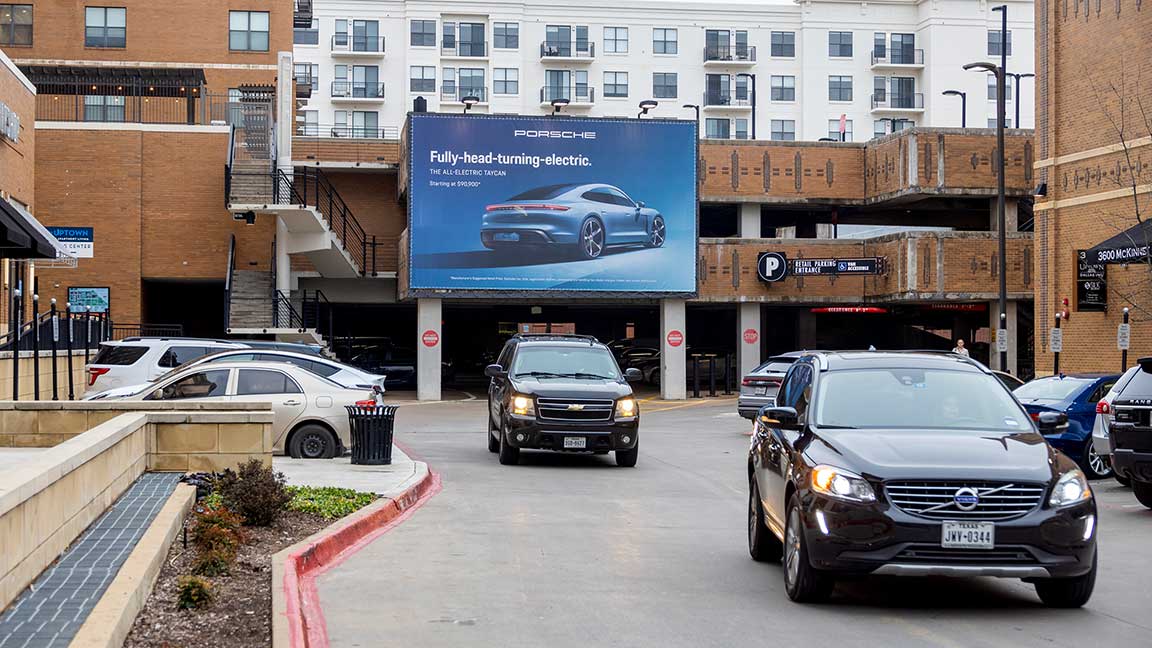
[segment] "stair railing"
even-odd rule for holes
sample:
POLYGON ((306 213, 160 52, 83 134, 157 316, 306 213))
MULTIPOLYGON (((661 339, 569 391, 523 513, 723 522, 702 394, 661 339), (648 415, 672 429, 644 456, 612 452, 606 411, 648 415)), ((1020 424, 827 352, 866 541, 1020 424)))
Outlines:
POLYGON ((225 318, 225 328, 231 328, 231 306, 235 267, 236 241, 235 235, 230 235, 227 263, 225 278, 224 309, 225 318))

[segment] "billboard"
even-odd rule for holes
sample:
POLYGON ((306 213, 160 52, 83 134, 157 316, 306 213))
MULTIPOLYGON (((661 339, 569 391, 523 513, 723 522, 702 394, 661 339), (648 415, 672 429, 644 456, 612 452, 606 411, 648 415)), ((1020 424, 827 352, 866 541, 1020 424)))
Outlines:
POLYGON ((525 291, 576 296, 597 294, 690 295, 696 292, 697 196, 697 127, 695 121, 465 115, 412 113, 409 126, 409 292, 414 295, 482 296, 525 291))

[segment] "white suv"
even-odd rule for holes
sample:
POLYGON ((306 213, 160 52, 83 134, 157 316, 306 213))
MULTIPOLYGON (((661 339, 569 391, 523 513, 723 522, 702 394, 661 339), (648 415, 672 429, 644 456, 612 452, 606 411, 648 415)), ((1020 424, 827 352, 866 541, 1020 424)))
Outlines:
POLYGON ((179 365, 212 353, 229 349, 248 348, 246 344, 208 339, 184 338, 129 338, 122 340, 101 343, 99 351, 87 366, 88 380, 86 394, 92 394, 114 388, 151 382, 179 365))

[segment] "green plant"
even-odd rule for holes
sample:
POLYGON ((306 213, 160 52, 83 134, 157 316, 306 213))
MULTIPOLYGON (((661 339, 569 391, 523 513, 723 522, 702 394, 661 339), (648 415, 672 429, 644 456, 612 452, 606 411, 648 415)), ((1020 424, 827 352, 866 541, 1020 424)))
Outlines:
POLYGON ((208 509, 218 509, 223 507, 223 499, 219 492, 213 491, 203 499, 202 505, 208 509))
POLYGON ((284 508, 291 498, 286 489, 286 482, 282 473, 275 472, 258 459, 253 459, 237 467, 237 471, 226 469, 216 481, 215 485, 226 507, 240 514, 249 526, 269 526, 284 508))
POLYGON ((287 487, 292 498, 286 507, 290 510, 314 514, 329 519, 341 518, 352 513, 369 504, 377 497, 373 494, 360 492, 345 488, 327 487, 294 487, 287 487))
POLYGON ((182 576, 178 582, 178 609, 192 609, 205 607, 211 604, 215 596, 211 582, 204 578, 196 576, 182 576))
POLYGON ((204 551, 199 554, 193 564, 192 571, 196 575, 213 577, 228 574, 232 563, 235 558, 235 552, 222 549, 212 549, 214 550, 204 551))

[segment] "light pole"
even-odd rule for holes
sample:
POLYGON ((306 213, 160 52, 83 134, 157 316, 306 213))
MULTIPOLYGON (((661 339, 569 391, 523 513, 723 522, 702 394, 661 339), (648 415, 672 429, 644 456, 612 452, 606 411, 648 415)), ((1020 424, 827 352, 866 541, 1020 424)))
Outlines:
POLYGON ((649 100, 644 100, 639 103, 640 112, 638 113, 637 118, 638 119, 649 112, 649 110, 656 108, 658 106, 658 102, 654 100, 648 99, 649 100))
POLYGON ((570 100, 566 98, 556 98, 551 100, 551 104, 553 108, 553 115, 559 114, 562 108, 570 103, 570 100))
POLYGON ((699 139, 700 117, 700 106, 696 104, 684 104, 682 107, 686 109, 690 108, 694 110, 697 129, 697 136, 699 139))
POLYGON ((1016 73, 1006 72, 1007 76, 1013 77, 1015 80, 1015 115, 1014 128, 1022 128, 1020 121, 1020 106, 1021 102, 1020 87, 1020 81, 1024 78, 1033 78, 1036 76, 1031 73, 1016 73))
POLYGON ((737 75, 749 78, 750 84, 750 95, 752 111, 751 118, 752 121, 751 134, 752 141, 756 139, 756 123, 757 107, 756 84, 756 75, 752 73, 742 73, 737 75))
POLYGON ((464 105, 464 113, 466 113, 476 104, 480 102, 480 98, 473 95, 469 95, 462 98, 461 100, 464 105))
POLYGON ((966 128, 966 92, 955 90, 945 90, 942 94, 946 96, 958 96, 961 98, 962 106, 962 128, 966 128))

